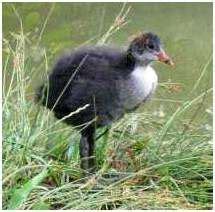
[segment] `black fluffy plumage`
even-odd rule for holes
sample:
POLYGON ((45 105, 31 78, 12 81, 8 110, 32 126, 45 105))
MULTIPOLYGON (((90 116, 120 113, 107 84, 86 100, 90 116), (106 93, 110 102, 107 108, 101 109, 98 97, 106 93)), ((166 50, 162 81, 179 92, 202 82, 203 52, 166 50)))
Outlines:
POLYGON ((96 118, 96 126, 98 127, 107 125, 121 117, 126 112, 120 100, 118 84, 126 79, 129 73, 133 70, 135 62, 133 56, 121 51, 105 47, 91 47, 87 48, 84 48, 67 55, 60 58, 49 77, 49 81, 46 87, 42 86, 38 94, 38 100, 43 96, 42 100, 42 104, 50 109, 53 109, 56 117, 60 119, 66 116, 80 108, 86 106, 86 108, 66 119, 65 122, 72 125, 82 125, 91 121, 96 118))

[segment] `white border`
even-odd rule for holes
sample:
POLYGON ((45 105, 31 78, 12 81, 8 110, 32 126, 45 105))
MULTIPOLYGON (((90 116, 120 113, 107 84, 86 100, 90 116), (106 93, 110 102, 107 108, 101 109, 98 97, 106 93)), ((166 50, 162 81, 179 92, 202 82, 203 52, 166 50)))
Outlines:
MULTIPOLYGON (((2 0, 4 1, 0 1, 0 11, 2 15, 2 3, 11 2, 30 2, 34 3, 57 2, 61 3, 62 2, 113 2, 151 2, 149 3, 161 2, 165 3, 166 2, 173 3, 177 2, 186 3, 192 2, 199 3, 204 3, 208 2, 208 3, 212 2, 213 4, 213 49, 215 49, 215 40, 214 36, 215 32, 214 25, 215 21, 215 17, 214 13, 215 9, 215 5, 213 0, 191 0, 187 1, 183 0, 173 0, 169 1, 161 0, 150 0, 152 1, 146 0, 137 0, 133 1, 131 0, 127 0, 121 1, 123 0, 113 1, 89 0, 81 1, 75 0, 77 1, 67 1, 61 0, 63 1, 55 0, 57 1, 49 0, 36 1, 24 0, 10 0, 6 1, 2 0)), ((0 81, 0 98, 1 102, 0 107, 0 128, 1 126, 0 133, 0 137, 1 139, 0 146, 1 160, 2 158, 2 108, 2 52, 1 50, 1 55, 0 66, 1 70, 0 81)), ((0 209, 2 209, 2 162, 0 165, 0 209)), ((1 28, 0 31, 0 37, 1 41, 0 46, 2 51, 2 16, 1 14, 0 20, 0 24, 1 28)), ((215 207, 215 195, 213 191, 213 210, 215 207)), ((215 84, 214 86, 215 78, 215 74, 213 74, 213 89, 215 89, 215 84)), ((215 157, 213 156, 213 170, 215 170, 215 157)), ((215 55, 213 51, 213 53, 213 70, 214 72, 214 67, 215 55)), ((213 190, 215 190, 214 177, 214 171, 213 174, 213 190)), ((215 144, 213 141, 213 154, 215 153, 215 144)), ((213 106, 215 105, 214 92, 213 94, 213 106)), ((215 124, 213 120, 213 128, 214 129, 215 129, 215 124)), ((214 138, 215 133, 213 129, 213 137, 214 138)), ((214 108, 213 111, 213 115, 215 111, 215 109, 214 108)), ((91 210, 84 210, 87 211, 93 211, 91 210)), ((74 211, 72 210, 67 210, 70 211, 74 211)), ((138 211, 142 211, 140 210, 135 210, 138 211)), ((178 210, 181 211, 185 211, 183 210, 178 210)), ((124 210, 122 211, 126 211, 128 210, 124 210)), ((194 210, 190 210, 188 211, 192 211, 194 210)), ((61 211, 63 210, 58 210, 61 211)), ((121 210, 116 210, 119 211, 121 210)), ((155 210, 158 211, 160 210, 155 210)))

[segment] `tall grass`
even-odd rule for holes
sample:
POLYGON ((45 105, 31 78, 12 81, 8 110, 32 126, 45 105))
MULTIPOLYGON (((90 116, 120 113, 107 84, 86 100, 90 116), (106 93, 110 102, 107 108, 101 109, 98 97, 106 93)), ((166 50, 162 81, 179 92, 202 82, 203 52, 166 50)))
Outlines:
MULTIPOLYGON (((212 133, 210 117, 207 126, 203 127, 193 121, 195 111, 205 113, 205 116, 210 116, 203 106, 206 98, 211 92, 211 88, 207 88, 204 92, 187 100, 182 101, 180 105, 176 108, 174 113, 162 115, 138 111, 127 115, 121 120, 113 125, 109 134, 102 137, 97 141, 96 155, 99 169, 93 176, 83 176, 79 166, 79 158, 78 147, 79 135, 76 130, 54 119, 52 114, 34 103, 33 95, 29 90, 32 80, 31 74, 36 71, 34 66, 38 66, 26 53, 32 44, 30 36, 24 33, 21 25, 21 32, 12 32, 10 38, 4 39, 3 82, 3 202, 4 209, 142 209, 210 209, 212 205, 212 133)), ((195 85, 195 90, 201 80, 209 72, 206 63, 201 75, 195 85)), ((43 68, 48 72, 48 62, 46 52, 44 52, 43 68)), ((104 35, 100 41, 104 43, 108 36, 104 35)), ((21 17, 16 13, 21 24, 21 17)), ((171 100, 169 104, 175 104, 171 100)), ((110 30, 106 31, 111 34, 110 30)), ((103 129, 98 133, 102 133, 103 129)))

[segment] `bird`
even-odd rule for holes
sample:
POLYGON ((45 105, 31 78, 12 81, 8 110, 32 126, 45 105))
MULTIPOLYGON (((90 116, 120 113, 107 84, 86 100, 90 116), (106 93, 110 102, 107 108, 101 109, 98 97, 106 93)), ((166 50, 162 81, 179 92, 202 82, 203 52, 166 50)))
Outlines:
POLYGON ((153 62, 158 61, 174 67, 174 63, 164 50, 163 45, 158 35, 151 32, 142 32, 134 37, 126 50, 105 45, 98 45, 81 47, 59 58, 50 73, 46 82, 39 86, 36 95, 36 99, 44 106, 53 112, 56 118, 61 119, 69 125, 77 127, 80 131, 81 137, 79 146, 80 164, 81 169, 92 173, 96 166, 96 159, 94 155, 96 129, 102 127, 109 126, 121 118, 127 113, 135 110, 149 100, 155 91, 158 83, 158 77, 152 65, 153 62))

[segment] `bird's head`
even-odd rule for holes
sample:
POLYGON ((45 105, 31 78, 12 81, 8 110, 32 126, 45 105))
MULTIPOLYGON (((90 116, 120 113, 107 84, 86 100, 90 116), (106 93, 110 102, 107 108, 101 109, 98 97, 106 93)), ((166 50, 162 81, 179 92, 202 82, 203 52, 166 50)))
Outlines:
POLYGON ((139 63, 145 65, 147 65, 154 61, 159 61, 169 65, 173 66, 174 64, 172 60, 165 52, 162 47, 160 40, 158 36, 150 32, 146 33, 142 33, 133 39, 129 47, 128 51, 135 59, 139 63))

